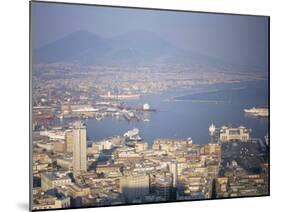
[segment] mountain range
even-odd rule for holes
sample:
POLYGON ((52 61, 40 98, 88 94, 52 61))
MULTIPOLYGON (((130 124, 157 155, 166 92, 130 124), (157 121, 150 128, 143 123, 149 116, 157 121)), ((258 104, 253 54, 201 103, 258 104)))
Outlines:
POLYGON ((139 30, 126 33, 110 38, 104 38, 85 30, 81 30, 72 33, 62 38, 41 47, 33 49, 33 64, 60 63, 73 63, 85 65, 126 66, 159 66, 172 67, 179 66, 198 67, 216 68, 221 67, 228 68, 234 66, 204 55, 182 49, 173 45, 156 34, 148 31, 139 30))

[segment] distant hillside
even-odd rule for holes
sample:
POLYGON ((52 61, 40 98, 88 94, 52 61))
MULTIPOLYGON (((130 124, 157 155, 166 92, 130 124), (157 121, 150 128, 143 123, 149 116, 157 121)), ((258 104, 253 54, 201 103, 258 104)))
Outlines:
POLYGON ((58 62, 73 63, 85 65, 101 65, 130 66, 158 66, 173 67, 178 66, 218 68, 231 69, 235 70, 233 65, 226 64, 218 60, 196 53, 178 48, 172 45, 154 33, 140 30, 123 34, 112 38, 106 39, 87 31, 78 31, 64 37, 56 41, 39 48, 33 49, 33 64, 46 63, 54 63, 58 62))

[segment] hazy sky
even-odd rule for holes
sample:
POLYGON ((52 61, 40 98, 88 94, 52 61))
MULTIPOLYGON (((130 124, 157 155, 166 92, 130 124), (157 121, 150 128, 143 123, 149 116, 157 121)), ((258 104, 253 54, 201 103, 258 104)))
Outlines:
POLYGON ((261 69, 267 69, 268 39, 268 20, 266 17, 244 16, 178 12, 136 9, 118 8, 74 5, 59 4, 32 2, 32 41, 33 47, 39 47, 63 37, 75 31, 82 30, 87 30, 103 37, 110 37, 131 31, 138 30, 145 30, 153 32, 157 34, 176 46, 204 54, 234 64, 255 66, 261 69))

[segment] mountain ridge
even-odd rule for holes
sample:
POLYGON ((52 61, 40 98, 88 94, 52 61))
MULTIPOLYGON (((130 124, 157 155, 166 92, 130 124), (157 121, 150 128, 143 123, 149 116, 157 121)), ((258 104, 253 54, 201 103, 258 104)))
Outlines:
POLYGON ((162 38, 158 34, 144 30, 137 30, 128 32, 109 38, 104 38, 86 30, 80 30, 69 34, 55 41, 38 48, 33 49, 33 64, 52 63, 76 63, 84 65, 123 66, 155 66, 176 67, 180 66, 185 67, 195 67, 224 68, 233 69, 233 65, 227 64, 217 59, 177 47, 162 38))

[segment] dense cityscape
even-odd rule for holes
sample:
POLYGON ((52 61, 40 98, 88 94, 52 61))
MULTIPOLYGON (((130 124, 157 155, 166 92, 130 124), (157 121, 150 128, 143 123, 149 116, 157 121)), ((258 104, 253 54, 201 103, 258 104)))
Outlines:
MULTIPOLYGON (((33 82, 33 153, 32 157, 33 187, 33 209, 68 208, 111 205, 134 204, 173 201, 268 195, 268 138, 266 134, 264 138, 252 138, 250 129, 245 126, 223 126, 217 127, 211 123, 209 129, 202 133, 209 134, 209 140, 202 144, 198 144, 189 137, 185 138, 163 138, 160 134, 158 139, 151 141, 144 140, 139 129, 134 128, 120 135, 113 135, 98 141, 89 141, 85 124, 89 118, 101 121, 106 117, 112 117, 113 121, 142 122, 150 121, 145 114, 150 113, 156 113, 162 108, 152 108, 148 102, 142 105, 128 106, 127 101, 139 98, 150 93, 158 93, 175 88, 187 88, 198 85, 221 83, 262 79, 263 76, 214 72, 209 75, 205 74, 184 72, 163 73, 145 71, 140 74, 108 68, 82 67, 83 73, 79 70, 79 66, 73 65, 54 64, 36 66, 33 82), (62 73, 64 78, 59 78, 62 73)), ((254 118, 267 118, 268 113, 265 107, 262 112, 253 113, 254 118)))
POLYGON ((32 1, 30 17, 31 32, 30 73, 32 94, 30 99, 32 114, 30 123, 31 137, 31 190, 30 199, 32 210, 42 210, 109 206, 246 197, 269 196, 269 146, 270 141, 269 122, 269 71, 268 32, 269 26, 267 17, 156 10, 129 8, 37 2, 32 1))

